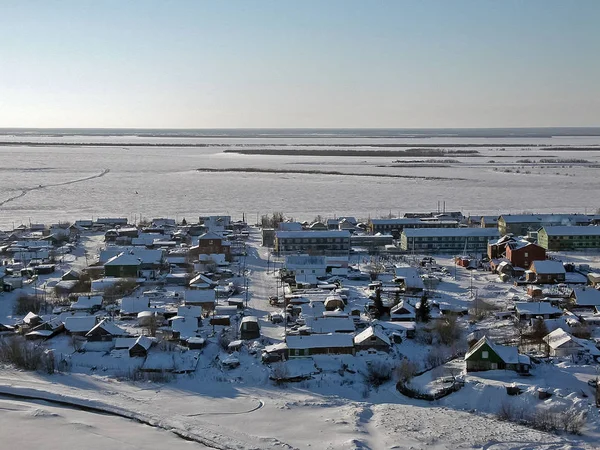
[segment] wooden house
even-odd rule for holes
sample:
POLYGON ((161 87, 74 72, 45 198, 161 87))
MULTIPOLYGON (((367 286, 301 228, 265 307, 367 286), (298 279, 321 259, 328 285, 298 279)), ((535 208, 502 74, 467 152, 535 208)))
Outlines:
POLYGON ((305 335, 287 336, 286 341, 288 349, 288 357, 292 358, 303 357, 308 357, 317 354, 354 354, 354 341, 352 336, 348 334, 314 334, 310 335, 305 335))
POLYGON ((128 336, 127 332, 119 327, 115 324, 107 319, 104 319, 91 329, 85 336, 89 341, 110 341, 115 338, 128 336))
POLYGON ((367 350, 371 349, 383 351, 388 351, 391 344, 390 340, 386 334, 378 327, 370 326, 354 337, 354 344, 357 350, 367 350))
POLYGON ((466 367, 468 372, 494 370, 513 370, 518 373, 528 373, 531 365, 529 357, 518 353, 517 347, 497 345, 485 336, 472 346, 465 355, 466 367))

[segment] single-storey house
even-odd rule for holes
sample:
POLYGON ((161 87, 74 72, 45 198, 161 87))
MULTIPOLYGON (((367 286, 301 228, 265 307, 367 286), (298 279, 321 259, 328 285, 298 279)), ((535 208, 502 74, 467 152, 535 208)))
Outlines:
POLYGON ((349 334, 314 334, 310 335, 305 335, 287 336, 286 341, 288 349, 288 357, 292 358, 299 357, 308 357, 317 354, 354 354, 354 342, 353 337, 349 334))
POLYGON ((76 302, 71 303, 70 308, 71 310, 80 311, 86 311, 93 312, 97 311, 102 308, 103 297, 100 295, 87 295, 85 296, 79 296, 76 302))
POLYGON ((145 296, 140 296, 138 297, 123 297, 121 300, 120 314, 123 316, 137 317, 137 313, 148 310, 150 306, 150 299, 145 296))
POLYGON ((566 332, 562 328, 558 328, 547 335, 543 339, 549 347, 549 355, 555 357, 568 357, 583 352, 583 346, 576 341, 572 335, 566 332))
POLYGON ((553 319, 561 317, 563 314, 562 310, 554 306, 549 302, 515 302, 515 314, 519 321, 524 321, 536 318, 549 319, 553 319))
POLYGON ((66 317, 64 320, 64 324, 67 336, 68 335, 84 336, 97 324, 97 320, 96 316, 91 315, 87 316, 76 316, 66 317))
POLYGON ((600 292, 596 289, 589 287, 582 287, 584 288, 573 289, 573 290, 569 298, 574 302, 574 306, 578 309, 586 309, 593 310, 598 307, 600 307, 600 292))
POLYGON ((384 351, 388 351, 391 344, 390 340, 386 334, 378 327, 370 326, 354 337, 354 343, 357 350, 365 350, 372 349, 384 351))
POLYGON ((110 277, 123 277, 136 278, 139 276, 141 268, 141 259, 133 255, 122 253, 120 255, 112 257, 104 264, 105 276, 110 277))
POLYGON ((408 303, 404 301, 400 301, 397 305, 393 306, 390 311, 390 320, 394 322, 400 321, 404 321, 413 322, 416 320, 416 312, 414 307, 408 303))
POLYGON ((466 367, 468 372, 492 370, 513 370, 519 373, 528 373, 531 366, 529 357, 518 353, 517 347, 497 345, 485 336, 473 345, 465 355, 466 367))
MULTIPOLYGON (((543 284, 556 283, 561 283, 565 281, 566 275, 566 271, 561 261, 544 260, 542 261, 533 261, 529 269, 535 276, 535 282, 543 284)), ((530 282, 534 280, 526 280, 530 282)))
POLYGON ((109 341, 115 338, 128 336, 127 332, 119 327, 111 321, 104 319, 91 329, 85 336, 89 341, 109 341))

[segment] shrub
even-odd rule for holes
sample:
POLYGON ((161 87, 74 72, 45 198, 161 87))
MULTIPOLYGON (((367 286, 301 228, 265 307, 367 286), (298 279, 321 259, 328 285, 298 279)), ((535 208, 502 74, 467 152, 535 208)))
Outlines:
POLYGON ((32 295, 22 294, 17 299, 14 308, 14 314, 19 315, 25 315, 30 312, 38 313, 41 302, 37 297, 32 295))
POLYGON ((375 361, 368 365, 367 369, 367 373, 365 376, 365 383, 376 388, 377 388, 392 378, 392 367, 388 363, 381 361, 375 361))
POLYGON ((231 341, 227 335, 228 334, 223 333, 219 336, 218 340, 218 344, 224 351, 228 350, 228 347, 231 341))
POLYGON ((454 344, 459 341, 462 336, 462 330, 459 325, 455 316, 449 316, 444 320, 439 320, 434 324, 433 331, 437 336, 440 343, 446 345, 450 345, 454 344))
POLYGON ((289 376, 289 372, 286 364, 282 362, 278 363, 272 364, 270 377, 276 385, 283 385, 286 381, 289 376))
POLYGON ((394 371, 394 375, 398 382, 404 384, 408 384, 414 377, 418 373, 417 364, 412 361, 408 359, 403 359, 394 371))
POLYGON ((50 372, 50 367, 54 368, 53 365, 46 360, 52 356, 45 353, 45 348, 38 344, 28 341, 23 336, 12 336, 0 339, 0 362, 13 365, 20 369, 32 371, 36 370, 45 369, 50 372))

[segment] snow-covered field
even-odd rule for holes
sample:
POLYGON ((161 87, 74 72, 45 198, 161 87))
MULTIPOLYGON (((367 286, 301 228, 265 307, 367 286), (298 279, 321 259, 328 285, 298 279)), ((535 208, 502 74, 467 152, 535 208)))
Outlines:
POLYGON ((596 166, 600 161, 600 151, 543 151, 530 145, 573 146, 599 146, 600 137, 514 138, 435 138, 427 139, 305 138, 142 138, 134 136, 74 136, 0 135, 0 141, 114 143, 111 147, 69 146, 0 146, 0 229, 27 221, 46 222, 103 216, 142 216, 196 217, 201 214, 226 213, 236 216, 282 211, 297 218, 309 221, 317 215, 350 214, 366 218, 407 211, 435 210, 439 201, 446 201, 447 208, 475 214, 496 214, 521 211, 552 212, 594 211, 597 206, 589 195, 589 189, 596 181, 596 166), (265 144, 286 146, 287 150, 313 143, 333 146, 343 143, 362 146, 351 149, 378 150, 368 146, 374 142, 381 144, 408 143, 417 147, 421 144, 484 144, 490 147, 475 148, 482 154, 477 157, 450 156, 446 158, 412 157, 359 157, 246 155, 223 152, 232 145, 243 145, 235 148, 256 148, 265 144), (195 171, 202 168, 246 168, 337 171, 350 175, 274 173, 208 173, 195 171), (523 159, 538 161, 543 158, 568 159, 586 159, 587 164, 558 163, 553 165, 525 164, 516 162, 523 159), (127 146, 134 143, 177 143, 204 143, 206 147, 191 148, 127 146), (393 174, 409 178, 354 177, 353 173, 393 174), (409 163, 416 160, 433 162, 449 158, 457 162, 436 165, 409 163), (525 146, 502 148, 507 143, 525 146), (406 165, 393 164, 393 160, 405 161, 406 165))

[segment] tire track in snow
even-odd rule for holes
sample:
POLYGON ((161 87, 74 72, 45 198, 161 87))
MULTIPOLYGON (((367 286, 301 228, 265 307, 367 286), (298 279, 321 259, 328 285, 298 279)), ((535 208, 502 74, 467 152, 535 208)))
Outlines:
POLYGON ((20 194, 16 195, 5 200, 0 202, 0 207, 1 207, 8 203, 23 197, 30 192, 35 190, 46 189, 44 188, 63 186, 82 182, 102 177, 106 175, 110 172, 110 169, 105 169, 99 174, 94 175, 83 178, 60 183, 56 183, 44 185, 40 185, 35 187, 22 189, 20 194))

